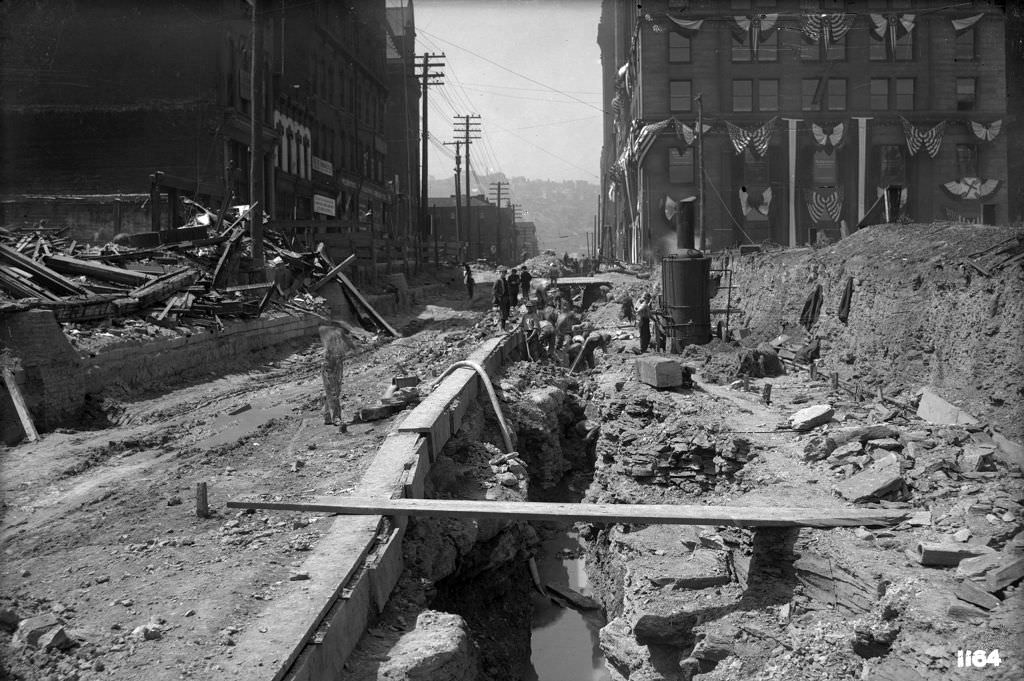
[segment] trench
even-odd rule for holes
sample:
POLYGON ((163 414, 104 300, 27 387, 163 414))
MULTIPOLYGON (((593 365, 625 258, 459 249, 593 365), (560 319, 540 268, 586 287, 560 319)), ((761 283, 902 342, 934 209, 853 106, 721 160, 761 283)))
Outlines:
MULTIPOLYGON (((599 642, 599 631, 606 623, 603 610, 586 574, 585 550, 576 527, 572 523, 538 522, 520 523, 527 528, 521 535, 526 544, 519 560, 481 571, 473 569, 481 562, 480 556, 493 552, 494 540, 478 545, 462 559, 455 573, 440 581, 429 608, 462 615, 481 653, 480 669, 487 678, 532 681, 610 681, 599 642), (575 607, 568 601, 576 594, 590 600, 590 607, 575 607), (542 591, 531 574, 528 559, 533 556, 542 591)), ((530 398, 519 399, 506 413, 516 433, 517 447, 529 470, 524 499, 531 501, 581 502, 593 476, 594 443, 575 427, 583 420, 583 407, 571 391, 559 389, 558 408, 542 410, 548 422, 538 422, 529 408, 530 398)), ((499 441, 501 437, 489 418, 485 418, 481 441, 499 441)))

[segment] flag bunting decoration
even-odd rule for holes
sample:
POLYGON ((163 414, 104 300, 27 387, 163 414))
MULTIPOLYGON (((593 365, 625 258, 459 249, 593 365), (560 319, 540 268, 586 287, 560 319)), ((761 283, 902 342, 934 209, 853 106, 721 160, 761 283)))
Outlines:
POLYGON ((984 141, 992 141, 1000 134, 1002 123, 1002 118, 987 125, 979 122, 971 121, 970 123, 973 133, 980 139, 984 141))
MULTIPOLYGON (((687 145, 692 145, 696 137, 697 129, 696 121, 692 127, 673 118, 676 136, 685 141, 687 145)), ((703 123, 701 125, 702 132, 706 133, 710 130, 711 126, 703 123)))
POLYGON ((950 19, 955 32, 958 35, 969 29, 979 22, 983 17, 985 13, 979 13, 979 14, 963 18, 958 18, 950 19))
POLYGON ((778 13, 745 16, 741 15, 733 17, 737 30, 733 32, 740 43, 749 44, 753 60, 757 59, 760 40, 767 37, 775 30, 778 20, 778 13))
POLYGON ((834 188, 822 188, 810 190, 805 190, 805 200, 810 215, 814 223, 824 223, 831 222, 838 223, 841 219, 844 200, 844 193, 841 187, 834 188))
POLYGON ((975 177, 963 177, 958 181, 953 181, 947 182, 941 185, 944 190, 953 198, 960 200, 974 200, 988 197, 997 191, 1002 184, 1002 180, 992 179, 983 180, 975 177))
POLYGON ((704 21, 703 19, 698 20, 686 19, 680 16, 676 16, 671 13, 666 13, 666 18, 673 24, 669 27, 677 32, 688 37, 695 35, 701 28, 704 21))
POLYGON ((812 13, 803 16, 801 23, 801 29, 806 39, 814 43, 820 42, 824 44, 827 51, 832 43, 843 38, 853 25, 855 15, 842 13, 838 14, 812 13))
POLYGON ((915 126, 901 116, 902 123, 909 152, 913 156, 919 151, 922 146, 926 149, 930 157, 935 158, 941 147, 946 121, 941 121, 931 129, 927 130, 915 126))
POLYGON ((888 40, 890 54, 894 53, 897 41, 908 33, 912 31, 915 25, 915 14, 882 14, 870 13, 872 25, 870 33, 876 40, 888 40))
POLYGON ((752 210, 756 210, 761 216, 767 216, 769 212, 771 203, 773 196, 771 187, 767 187, 761 193, 759 202, 755 196, 752 201, 751 193, 745 185, 738 190, 738 192, 742 213, 746 217, 752 210))
POLYGON ((748 146, 759 156, 764 156, 773 133, 777 117, 774 117, 759 128, 752 130, 747 130, 726 121, 729 135, 737 154, 741 154, 748 146))
POLYGON ((815 123, 811 123, 811 130, 817 145, 830 152, 843 146, 846 140, 846 123, 842 121, 834 124, 830 127, 826 125, 821 126, 815 123))

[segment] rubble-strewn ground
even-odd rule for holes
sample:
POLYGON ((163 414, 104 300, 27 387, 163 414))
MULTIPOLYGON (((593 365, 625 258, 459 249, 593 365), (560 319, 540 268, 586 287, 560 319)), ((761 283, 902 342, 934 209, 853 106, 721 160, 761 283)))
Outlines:
MULTIPOLYGON (((230 655, 234 638, 273 595, 277 584, 290 578, 329 520, 300 514, 228 512, 223 505, 228 499, 264 493, 292 500, 345 491, 357 481, 389 428, 389 421, 351 425, 346 435, 322 422, 319 342, 306 349, 249 370, 136 398, 118 396, 117 425, 97 430, 62 430, 0 452, 3 505, 0 640, 5 674, 14 679, 59 679, 216 678, 218 660, 230 655), (64 651, 9 644, 18 619, 52 613, 73 643, 64 651), (207 481, 212 518, 195 517, 194 486, 207 481), (140 627, 153 624, 149 639, 140 627)), ((344 415, 377 402, 394 375, 408 371, 427 379, 470 352, 489 332, 480 323, 484 310, 482 301, 468 307, 456 287, 448 297, 394 322, 411 334, 376 348, 364 346, 346 363, 342 407, 344 415)))

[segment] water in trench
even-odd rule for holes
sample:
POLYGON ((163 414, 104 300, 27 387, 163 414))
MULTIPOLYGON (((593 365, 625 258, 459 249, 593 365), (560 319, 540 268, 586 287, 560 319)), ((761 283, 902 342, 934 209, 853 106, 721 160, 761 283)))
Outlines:
MULTIPOLYGON (((599 631, 606 623, 602 610, 579 611, 570 607, 564 607, 534 590, 532 594, 533 608, 531 643, 532 681, 611 681, 599 643, 599 631)), ((543 538, 536 560, 541 583, 568 587, 586 596, 594 597, 585 572, 585 563, 577 534, 571 524, 538 523, 534 525, 543 538)), ((572 491, 568 486, 561 485, 543 495, 542 501, 578 502, 581 494, 572 491)))

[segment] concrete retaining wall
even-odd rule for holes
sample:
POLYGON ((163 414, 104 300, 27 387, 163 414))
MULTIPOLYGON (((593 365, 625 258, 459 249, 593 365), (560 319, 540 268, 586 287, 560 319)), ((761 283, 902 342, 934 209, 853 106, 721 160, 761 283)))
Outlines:
MULTIPOLYGON (((271 607, 259 615, 260 629, 245 631, 225 665, 231 678, 251 680, 330 681, 343 677, 343 667, 374 615, 382 611, 403 570, 402 543, 407 517, 338 516, 301 569, 311 577, 278 596, 271 607)), ((387 436, 352 496, 389 498, 422 497, 424 480, 432 462, 453 433, 457 433, 468 405, 486 390, 475 371, 461 368, 452 372, 387 436)), ((522 351, 520 334, 511 334, 488 340, 466 359, 479 363, 492 378, 505 362, 517 358, 522 351)))

